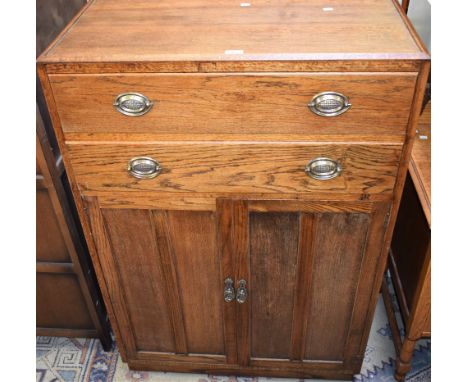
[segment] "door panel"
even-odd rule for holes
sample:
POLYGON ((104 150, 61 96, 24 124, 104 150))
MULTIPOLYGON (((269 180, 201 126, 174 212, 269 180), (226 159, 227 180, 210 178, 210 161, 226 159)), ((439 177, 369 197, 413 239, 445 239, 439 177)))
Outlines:
POLYGON ((173 329, 171 324, 169 307, 167 303, 164 277, 161 270, 160 257, 155 239, 149 211, 145 210, 119 209, 103 209, 102 212, 109 240, 121 283, 121 292, 124 296, 125 307, 128 312, 137 350, 167 352, 176 352, 173 329))
POLYGON ((177 272, 178 284, 181 299, 188 353, 224 354, 224 347, 222 313, 222 292, 219 287, 221 278, 219 261, 217 253, 216 240, 216 223, 214 213, 201 211, 167 211, 167 221, 177 272))
POLYGON ((251 280, 250 284, 251 296, 251 330, 252 334, 251 357, 289 359, 290 343, 286 339, 291 339, 295 281, 297 270, 299 219, 299 213, 254 213, 249 215, 250 245, 250 258, 251 280))
POLYGON ((304 359, 311 360, 343 360, 343 354, 348 332, 348 326, 350 321, 358 278, 361 265, 369 222, 369 215, 358 213, 337 213, 333 214, 320 214, 317 218, 317 228, 314 245, 310 307, 305 342, 305 352, 304 359))

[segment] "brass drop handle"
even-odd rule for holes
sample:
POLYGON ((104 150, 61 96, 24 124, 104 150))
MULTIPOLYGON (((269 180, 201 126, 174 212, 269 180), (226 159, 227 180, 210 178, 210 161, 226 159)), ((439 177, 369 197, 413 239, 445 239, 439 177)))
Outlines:
POLYGON ((137 157, 132 159, 128 162, 127 169, 128 173, 132 176, 139 179, 151 179, 159 175, 162 171, 162 167, 159 162, 149 157, 137 157))
POLYGON ((334 160, 327 158, 323 157, 319 157, 312 160, 306 165, 305 171, 307 175, 314 179, 321 180, 325 180, 332 179, 340 175, 342 171, 342 168, 340 163, 334 160))
POLYGON ((226 278, 224 281, 225 286, 224 289, 224 298, 225 302, 230 302, 234 300, 235 296, 235 290, 233 284, 233 280, 230 278, 226 278))
POLYGON ((149 98, 142 94, 138 93, 131 92, 129 93, 125 93, 118 95, 114 101, 113 105, 117 111, 124 115, 133 117, 143 115, 150 111, 153 106, 153 102, 149 98))
POLYGON ((242 304, 246 302, 248 294, 246 284, 247 284, 245 280, 241 279, 239 282, 239 286, 237 290, 236 299, 239 304, 242 304))
POLYGON ((349 101, 348 97, 340 93, 334 92, 323 92, 314 96, 308 105, 310 110, 317 115, 327 117, 334 117, 344 113, 350 109, 351 105, 349 101))

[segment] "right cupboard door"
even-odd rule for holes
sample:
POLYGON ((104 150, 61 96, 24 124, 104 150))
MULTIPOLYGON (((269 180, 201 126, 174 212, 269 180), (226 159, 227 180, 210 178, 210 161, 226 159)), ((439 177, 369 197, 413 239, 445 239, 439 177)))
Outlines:
POLYGON ((381 256, 382 244, 389 204, 364 202, 305 202, 289 200, 244 200, 219 202, 226 204, 219 210, 231 214, 232 239, 226 250, 233 256, 237 294, 240 298, 236 304, 238 360, 241 365, 263 368, 312 369, 319 367, 344 370, 354 370, 360 366, 367 336, 366 332, 373 312, 369 312, 370 303, 375 285, 375 278, 381 256))

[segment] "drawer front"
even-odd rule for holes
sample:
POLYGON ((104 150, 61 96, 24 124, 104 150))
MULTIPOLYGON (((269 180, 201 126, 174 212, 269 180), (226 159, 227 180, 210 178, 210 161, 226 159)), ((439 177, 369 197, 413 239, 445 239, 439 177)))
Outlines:
POLYGON ((153 191, 175 193, 292 193, 328 192, 362 194, 382 194, 391 197, 398 167, 401 150, 401 145, 355 144, 272 143, 206 142, 158 142, 153 144, 68 144, 69 154, 77 182, 82 192, 89 195, 101 191, 124 192, 153 191), (310 161, 319 157, 326 157, 338 162, 341 167, 341 173, 335 178, 324 180, 314 179, 306 173, 305 168, 310 161), (128 161, 136 157, 149 157, 157 161, 161 168, 158 175, 150 179, 138 179, 128 173, 128 161))
POLYGON ((51 75, 50 78, 64 133, 150 133, 263 134, 304 134, 403 135, 406 129, 417 73, 374 74, 370 73, 340 73, 290 74, 156 74, 94 75, 51 75), (308 106, 316 95, 324 92, 336 92, 346 96, 351 104, 350 109, 340 115, 328 117, 314 114, 308 106), (114 105, 117 97, 126 93, 140 93, 154 103, 150 110, 143 115, 131 116, 118 112, 114 105))

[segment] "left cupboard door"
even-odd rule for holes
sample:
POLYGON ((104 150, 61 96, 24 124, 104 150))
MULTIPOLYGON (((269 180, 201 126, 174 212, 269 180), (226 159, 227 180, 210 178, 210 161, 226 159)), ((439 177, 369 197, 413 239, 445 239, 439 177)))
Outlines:
POLYGON ((225 321, 223 317, 230 317, 229 310, 235 309, 234 302, 228 303, 224 301, 225 279, 229 277, 229 264, 222 261, 218 247, 217 216, 215 211, 169 210, 155 209, 116 208, 100 205, 98 198, 86 198, 87 210, 94 241, 113 309, 118 330, 129 361, 159 362, 233 363, 236 351, 232 346, 233 328, 234 322, 225 321))

